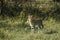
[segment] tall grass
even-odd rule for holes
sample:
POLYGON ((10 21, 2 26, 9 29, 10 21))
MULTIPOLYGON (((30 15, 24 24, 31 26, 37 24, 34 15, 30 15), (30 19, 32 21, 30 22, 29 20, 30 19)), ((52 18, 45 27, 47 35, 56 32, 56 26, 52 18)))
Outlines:
POLYGON ((6 20, 8 19, 4 20, 1 20, 0 23, 0 40, 60 40, 60 22, 58 22, 52 18, 51 18, 47 20, 44 20, 43 23, 44 27, 41 33, 37 33, 37 29, 35 33, 31 33, 30 30, 29 26, 24 25, 20 23, 18 22, 20 21, 13 21, 13 23, 10 19, 6 20), (25 32, 25 27, 29 27, 28 28, 25 32))

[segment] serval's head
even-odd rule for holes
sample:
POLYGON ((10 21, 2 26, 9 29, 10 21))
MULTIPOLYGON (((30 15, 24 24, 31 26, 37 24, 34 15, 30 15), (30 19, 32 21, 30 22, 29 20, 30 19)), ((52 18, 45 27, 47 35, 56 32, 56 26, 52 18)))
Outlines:
POLYGON ((28 17, 28 21, 31 21, 33 17, 33 15, 29 15, 28 17))

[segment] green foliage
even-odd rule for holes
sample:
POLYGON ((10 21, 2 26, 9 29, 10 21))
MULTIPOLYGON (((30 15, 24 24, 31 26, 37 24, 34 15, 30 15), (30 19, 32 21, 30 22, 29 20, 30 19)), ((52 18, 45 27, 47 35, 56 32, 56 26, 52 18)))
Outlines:
POLYGON ((58 18, 60 18, 58 15, 60 15, 59 13, 60 11, 59 11, 60 6, 59 6, 59 2, 55 3, 53 2, 53 0, 46 0, 44 1, 44 0, 35 0, 35 1, 34 0, 12 0, 10 1, 10 0, 4 0, 4 1, 1 1, 1 14, 3 16, 3 19, 5 16, 8 16, 12 18, 15 17, 17 18, 18 16, 22 16, 21 19, 26 20, 26 19, 24 19, 26 17, 31 14, 31 15, 37 16, 43 19, 48 19, 49 17, 53 17, 55 20, 57 17, 54 15, 57 14, 58 18), (23 12, 23 15, 20 13, 23 12), (34 4, 32 2, 36 2, 34 4), (41 4, 37 4, 37 2, 41 4), (38 7, 37 5, 39 5, 38 7), (22 18, 24 16, 24 18, 22 18), (58 11, 58 14, 57 14, 58 11), (34 6, 33 6, 34 5, 34 6), (25 16, 24 15, 25 15, 25 16))

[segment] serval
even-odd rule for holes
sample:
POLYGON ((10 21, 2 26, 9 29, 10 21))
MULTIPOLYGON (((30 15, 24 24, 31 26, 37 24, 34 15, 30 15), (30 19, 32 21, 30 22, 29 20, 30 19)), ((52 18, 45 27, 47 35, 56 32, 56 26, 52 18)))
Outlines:
POLYGON ((28 21, 31 28, 31 32, 34 32, 35 26, 36 25, 38 25, 38 34, 40 32, 43 27, 44 27, 41 19, 33 19, 33 16, 29 15, 28 17, 28 21))

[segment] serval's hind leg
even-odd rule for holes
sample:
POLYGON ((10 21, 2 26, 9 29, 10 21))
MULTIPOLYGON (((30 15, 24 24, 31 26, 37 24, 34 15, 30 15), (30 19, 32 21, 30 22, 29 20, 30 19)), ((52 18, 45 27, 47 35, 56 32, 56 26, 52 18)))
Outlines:
POLYGON ((38 25, 38 33, 42 32, 43 26, 44 25, 38 25))

